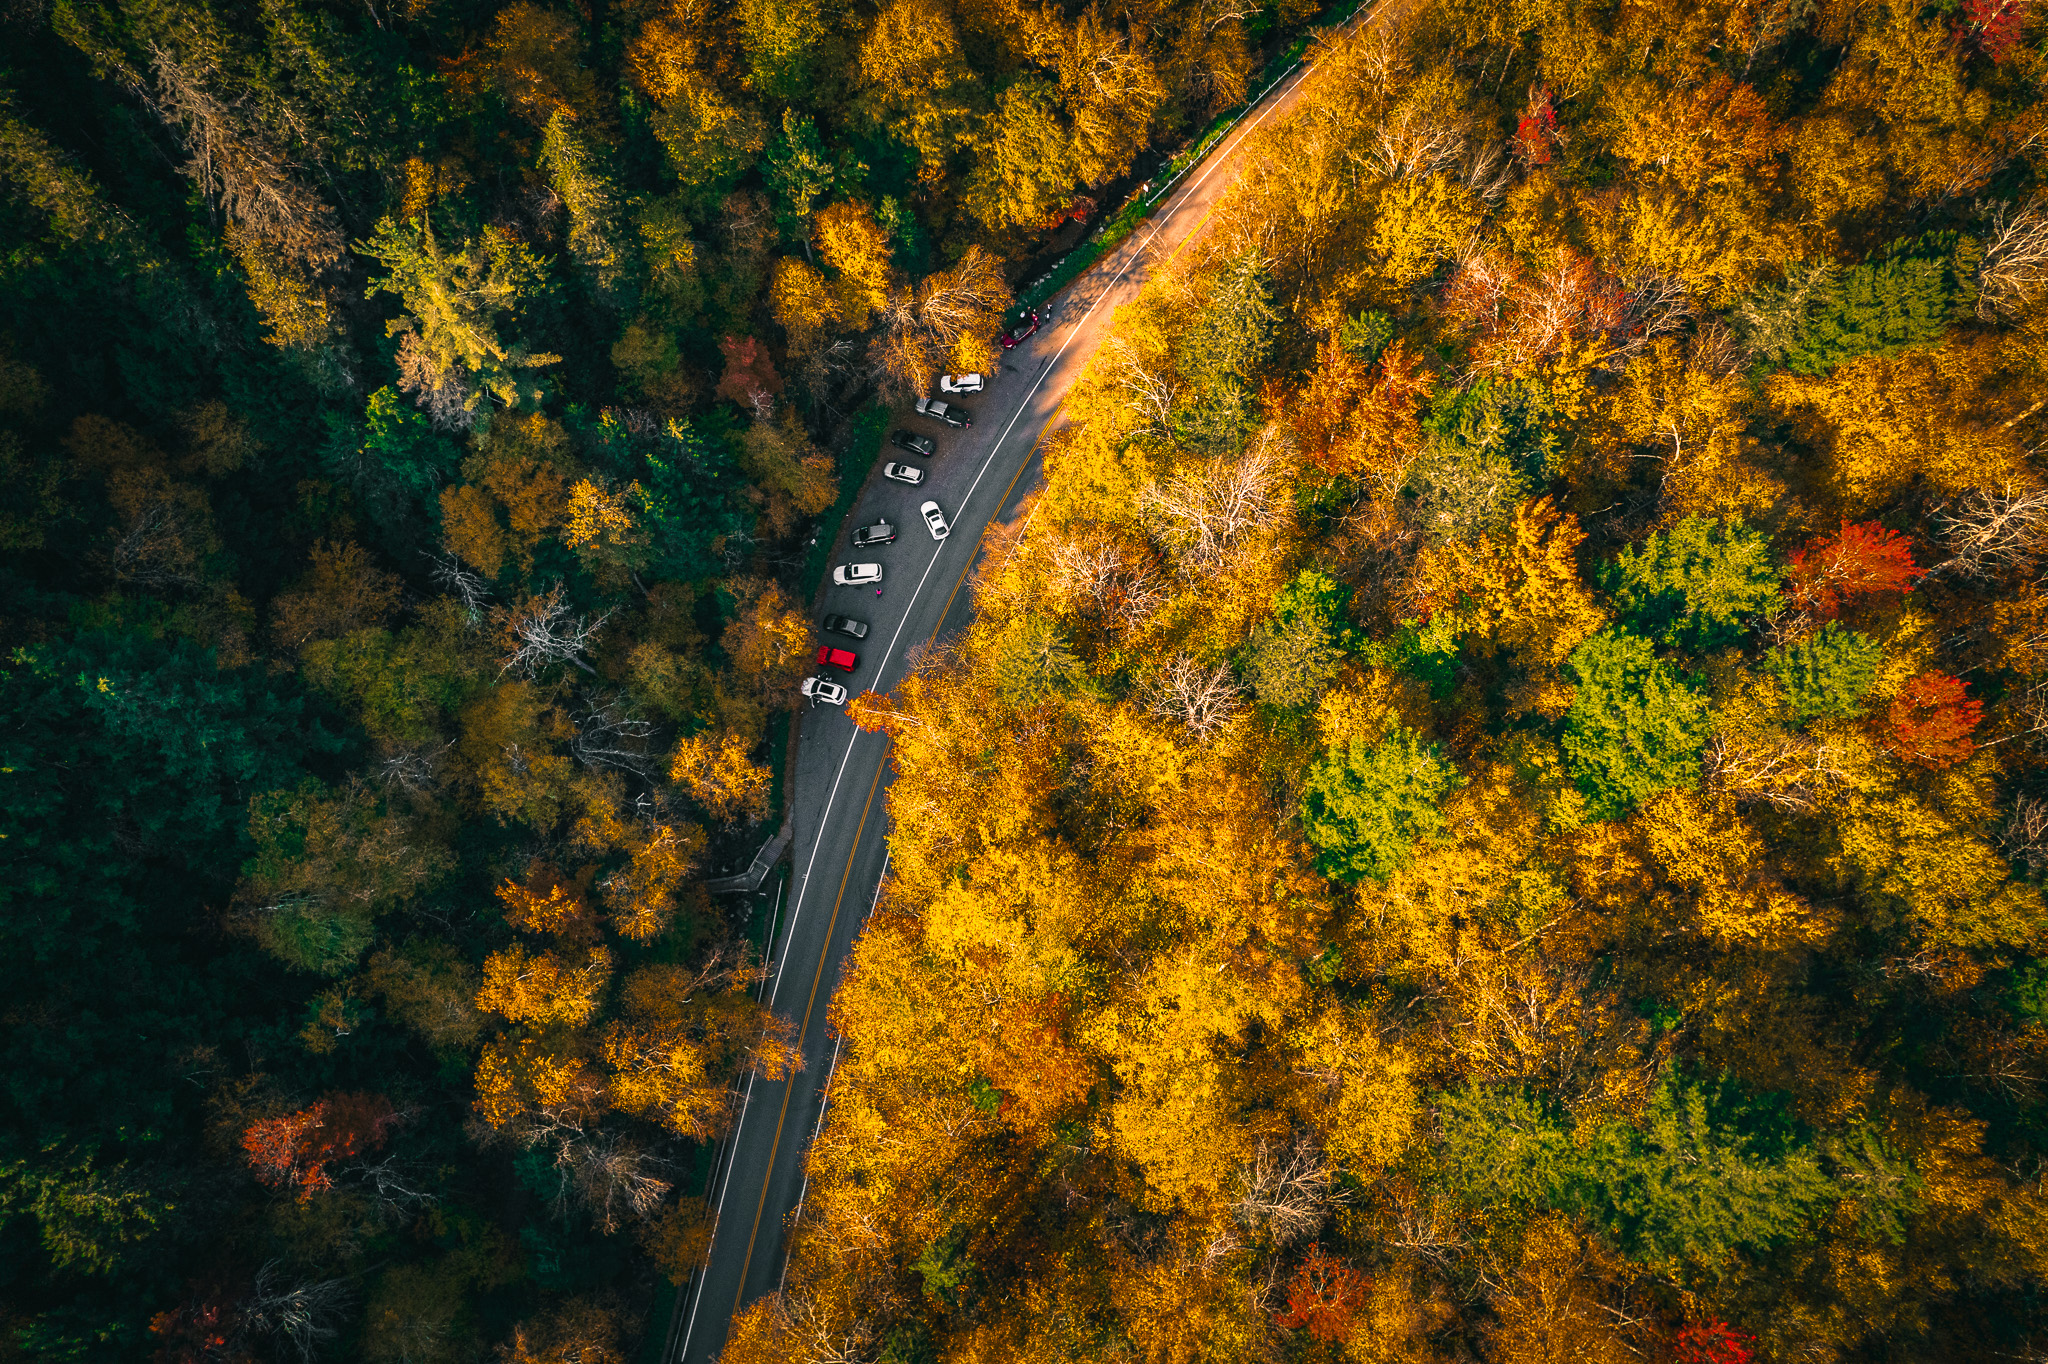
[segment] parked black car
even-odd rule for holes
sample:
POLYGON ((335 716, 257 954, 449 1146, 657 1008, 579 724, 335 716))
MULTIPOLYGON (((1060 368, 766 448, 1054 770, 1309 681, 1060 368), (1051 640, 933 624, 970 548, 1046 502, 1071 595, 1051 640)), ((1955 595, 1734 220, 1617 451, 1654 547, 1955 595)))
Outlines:
POLYGON ((931 458, 937 453, 936 442, 931 437, 919 435, 905 430, 897 430, 890 436, 890 444, 899 449, 931 458))
POLYGON ((823 619, 822 626, 825 631, 836 633, 858 640, 866 638, 871 628, 866 622, 834 614, 828 614, 823 619))
POLYGON ((853 532, 852 543, 855 548, 862 548, 893 543, 897 537, 896 528, 885 522, 879 522, 872 525, 858 528, 853 532))

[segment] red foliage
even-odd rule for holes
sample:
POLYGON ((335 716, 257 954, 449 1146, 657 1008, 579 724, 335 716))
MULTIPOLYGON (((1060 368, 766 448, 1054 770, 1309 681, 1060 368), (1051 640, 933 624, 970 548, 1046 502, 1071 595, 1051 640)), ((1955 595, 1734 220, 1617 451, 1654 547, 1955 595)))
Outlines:
POLYGON ((1553 148, 1561 141, 1552 92, 1547 86, 1532 86, 1524 113, 1519 117, 1514 146, 1517 154, 1528 164, 1546 164, 1551 160, 1553 148))
POLYGON ((1934 769, 1947 767, 1968 757, 1975 746, 1970 736, 1982 719, 1982 702, 1967 696, 1961 680, 1941 673, 1924 673, 1910 680, 1892 702, 1888 717, 1895 751, 1906 760, 1934 769))
POLYGON ((753 337, 728 336, 720 339, 719 347, 726 360, 726 367, 715 392, 717 396, 729 399, 744 408, 755 409, 784 390, 784 381, 776 372, 767 348, 753 337))
POLYGON ((243 1323, 239 1310, 231 1303, 228 1293, 217 1291, 201 1291, 179 1308, 157 1314, 150 1319, 149 1330, 160 1341, 154 1355, 155 1364, 239 1364, 252 1358, 239 1344, 243 1323))
POLYGON ((334 1183, 328 1166, 382 1147, 399 1118, 389 1101, 379 1094, 342 1093, 329 1096, 300 1112, 252 1124, 243 1135, 244 1152, 258 1180, 274 1188, 296 1188, 301 1201, 334 1183))
POLYGON ((1680 1364, 1748 1364, 1754 1357, 1755 1339, 1734 1330, 1721 1320, 1707 1323, 1687 1325, 1673 1340, 1673 1354, 1680 1364))
POLYGON ((1309 1254, 1288 1285, 1288 1310, 1274 1317, 1275 1324, 1282 1328, 1306 1327, 1312 1337, 1330 1343, 1348 1338, 1354 1317, 1370 1280, 1362 1272, 1317 1248, 1309 1254))
POLYGON ((1062 207, 1053 211, 1039 226, 1042 231, 1055 231, 1069 221, 1086 224, 1098 206, 1092 197, 1085 195, 1076 195, 1062 207))
POLYGON ((1838 536, 1813 542, 1793 555, 1788 573, 1795 602, 1824 620, 1836 618, 1844 606, 1860 598, 1884 592, 1908 592, 1925 571, 1914 564, 1910 545, 1903 536, 1871 522, 1853 524, 1844 521, 1838 536))
POLYGON ((2001 62, 2019 44, 2022 28, 2033 0, 1965 0, 1963 12, 1956 25, 1956 36, 1959 42, 1987 56, 1995 63, 2001 62))

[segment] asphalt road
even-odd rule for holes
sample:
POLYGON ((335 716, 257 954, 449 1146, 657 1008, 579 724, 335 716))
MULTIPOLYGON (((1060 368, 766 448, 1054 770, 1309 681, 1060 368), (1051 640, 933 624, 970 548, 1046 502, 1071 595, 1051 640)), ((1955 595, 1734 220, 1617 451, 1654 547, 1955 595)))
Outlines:
MULTIPOLYGON (((1107 334, 1116 306, 1134 299, 1148 279, 1196 234, 1237 173, 1239 145, 1253 130, 1292 107, 1305 67, 1282 79, 1204 161, 1189 171, 1166 206, 1052 302, 1052 319, 1009 353, 982 393, 961 400, 974 416, 971 429, 955 431, 903 408, 890 427, 933 436, 939 453, 928 460, 890 448, 884 455, 925 468, 926 482, 913 488, 874 475, 841 534, 882 519, 898 527, 898 540, 889 546, 857 551, 843 543, 830 562, 880 562, 883 589, 826 586, 818 610, 866 620, 872 628, 864 642, 825 636, 860 656, 854 674, 830 673, 853 693, 891 689, 904 677, 910 651, 965 624, 972 607, 966 583, 986 527, 1012 519, 1042 481, 1037 449, 1070 387, 1107 334), (953 523, 950 539, 934 543, 917 513, 925 499, 936 500, 953 523)), ((886 736, 859 732, 838 708, 819 706, 804 714, 792 787, 795 875, 765 990, 771 1006, 797 1024, 806 1068, 788 1082, 748 1084, 738 1126, 719 1153, 712 1194, 717 1221, 710 1263, 680 1295, 665 1358, 685 1364, 709 1364, 722 1350, 733 1314, 781 1285, 787 1237, 801 1211, 804 1154, 819 1124, 838 1045, 827 1027, 828 1005, 854 938, 878 899, 886 864, 885 792, 890 780, 886 736)))

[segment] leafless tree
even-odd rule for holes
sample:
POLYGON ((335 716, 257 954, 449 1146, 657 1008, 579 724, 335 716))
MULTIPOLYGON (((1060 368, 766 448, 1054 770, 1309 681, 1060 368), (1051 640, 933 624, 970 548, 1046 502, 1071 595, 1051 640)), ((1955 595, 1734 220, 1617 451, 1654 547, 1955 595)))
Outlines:
POLYGON ((1283 508, 1276 491, 1280 464, 1277 432, 1270 426, 1250 449, 1234 461, 1215 460, 1200 468, 1175 475, 1164 487, 1152 485, 1141 494, 1141 508, 1158 524, 1160 538, 1177 559, 1183 576, 1195 577, 1212 575, 1224 566, 1232 550, 1250 533, 1271 523, 1283 508))
POLYGON ((1265 1238, 1277 1251, 1315 1236, 1335 1207, 1345 1201, 1345 1195, 1336 1188, 1333 1171, 1319 1146, 1305 1136, 1283 1143, 1260 1142, 1250 1162, 1239 1173, 1240 1191, 1231 1206, 1233 1219, 1250 1234, 1265 1238))
POLYGON ((336 1279, 290 1283, 277 1261, 265 1263, 256 1275, 251 1295, 244 1305, 244 1326, 274 1338, 304 1361, 312 1361, 328 1341, 335 1339, 355 1294, 346 1280, 336 1279))
POLYGON ((1181 723, 1198 739, 1204 739, 1226 724, 1241 708, 1241 688, 1227 664, 1203 665, 1187 652, 1174 655, 1148 689, 1146 708, 1152 714, 1181 723))
POLYGON ((914 288, 893 288, 883 308, 873 356, 884 392, 897 400, 926 396, 935 375, 951 366, 965 344, 968 350, 985 349, 992 356, 993 339, 1011 299, 999 262, 975 245, 952 268, 932 274, 914 288))
POLYGON ((456 598, 461 604, 469 623, 473 626, 481 622, 488 612, 490 597, 488 588, 481 576, 467 568, 453 554, 443 557, 423 552, 433 566, 430 572, 430 580, 456 598))
POLYGON ((1139 414, 1144 432, 1163 437, 1169 430, 1170 415, 1178 396, 1174 382, 1163 366, 1150 363, 1122 335, 1111 335, 1100 350, 1105 375, 1123 392, 1126 409, 1139 414))
POLYGON ((1109 540, 1088 548, 1073 540, 1059 539, 1049 549, 1048 579, 1053 590, 1115 628, 1128 629, 1146 620, 1164 601, 1168 592, 1158 576, 1156 561, 1148 548, 1135 549, 1109 540))
POLYGON ((2039 872, 2048 862, 2048 800, 2022 794, 2016 801, 2006 824, 1997 837, 2000 847, 2008 858, 2025 866, 2029 872, 2039 872))
POLYGON ((402 1156, 393 1153, 374 1163, 363 1163, 350 1171, 350 1178, 379 1212, 396 1217, 402 1217, 432 1205, 438 1201, 418 1177, 418 1170, 402 1156))
POLYGON ((614 1234, 630 1220, 644 1221, 655 1213, 674 1184, 659 1175, 671 1166, 630 1139, 606 1132, 592 1139, 568 1143, 557 1156, 557 1167, 563 1175, 559 1206, 564 1210, 570 1201, 588 1211, 595 1228, 607 1235, 614 1234))
POLYGON ((199 584, 200 556, 196 546, 203 538, 203 527, 187 500, 168 488, 163 495, 136 499, 127 529, 106 553, 105 563, 115 578, 124 583, 148 589, 188 588, 199 584))
POLYGON ((649 751, 647 744, 658 733, 656 724, 627 714, 617 697, 591 698, 588 708, 574 717, 576 731, 571 741, 571 752, 584 766, 594 768, 610 767, 647 777, 661 766, 660 756, 649 751))
POLYGON ((596 672, 582 656, 613 612, 609 610, 592 619, 577 615, 568 600, 565 587, 559 582, 544 595, 527 598, 509 609, 497 608, 492 613, 508 651, 499 675, 515 669, 530 677, 549 665, 567 662, 594 676, 596 672))
POLYGON ((2048 549, 2048 490, 2007 484, 1996 490, 1980 489, 1967 494, 1958 504, 1937 509, 1933 517, 1952 556, 1928 571, 1927 578, 1995 579, 2031 567, 2048 549))
POLYGON ((1716 731, 1707 744, 1703 757, 1708 787, 1727 794, 1742 803, 1759 802, 1786 813, 1805 813, 1816 809, 1834 793, 1846 788, 1848 777, 1835 747, 1809 737, 1788 735, 1766 743, 1744 743, 1716 731))
POLYGON ((1378 126, 1366 154, 1379 171, 1389 179, 1408 179, 1424 177, 1454 165, 1464 154, 1468 140, 1464 126, 1412 104, 1403 106, 1378 126))
POLYGON ((439 785, 442 755, 453 748, 455 741, 451 741, 437 749, 407 749, 381 757, 376 764, 377 776, 387 786, 395 785, 414 794, 430 792, 439 785))
POLYGON ((2009 202, 1997 204, 1992 210, 1989 236, 1979 274, 1978 316, 1985 319, 2016 314, 2048 283, 2048 205, 2037 195, 2016 208, 2009 202))
POLYGON ((160 46, 150 53, 154 83, 149 100, 163 120, 180 130, 191 157, 186 170, 237 229, 274 246, 310 269, 321 269, 340 261, 345 243, 336 212, 297 178, 297 167, 241 106, 228 105, 214 95, 191 67, 160 46))

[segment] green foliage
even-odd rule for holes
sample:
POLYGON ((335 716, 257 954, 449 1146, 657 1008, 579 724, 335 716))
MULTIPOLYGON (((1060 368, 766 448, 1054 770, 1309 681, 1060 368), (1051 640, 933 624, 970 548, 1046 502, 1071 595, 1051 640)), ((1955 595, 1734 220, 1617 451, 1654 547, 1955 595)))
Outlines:
POLYGON ((43 1245, 54 1266, 107 1275, 121 1264, 127 1248, 154 1233, 170 1208, 127 1171, 124 1162, 99 1169, 93 1152, 70 1152, 47 1146, 33 1159, 0 1163, 0 1227, 21 1216, 33 1217, 38 1226, 43 1245))
POLYGON ((1772 562, 1765 538, 1736 520, 1696 517, 1687 517, 1669 531, 1652 533, 1640 546, 1629 546, 1601 570, 1600 582, 1614 600, 1622 626, 1666 646, 1700 654, 1738 642, 1753 618, 1765 612, 1777 599, 1780 574, 1772 562))
POLYGON ((1563 1114, 1549 1097, 1529 1087, 1471 1085, 1436 1097, 1442 1136, 1435 1150, 1441 1179, 1476 1204, 1528 1210, 1569 1204, 1582 1159, 1563 1114))
POLYGON ((1245 673, 1260 701, 1286 710, 1311 706, 1326 687, 1346 654, 1356 646, 1356 633, 1346 622, 1351 591, 1318 569, 1304 569, 1276 594, 1273 615, 1254 635, 1247 650, 1245 673))
POLYGON ((1383 881, 1408 862, 1416 841, 1433 838, 1444 828, 1439 800, 1462 783, 1458 772, 1439 750, 1413 731, 1402 727, 1375 746, 1355 738, 1344 746, 1330 749, 1311 764, 1304 779, 1300 808, 1304 832, 1318 849, 1317 868, 1330 879, 1346 883, 1365 878, 1383 881))
POLYGON ((1748 1097, 1729 1078, 1689 1078, 1673 1067, 1653 1094, 1641 1127, 1617 1122, 1603 1126, 1586 1149, 1579 1199, 1586 1211, 1606 1227, 1624 1253, 1644 1263, 1717 1263, 1737 1248, 1763 1251, 1799 1236, 1838 1193, 1811 1146, 1786 1117, 1781 1103, 1748 1097))
POLYGON ((457 620, 448 620, 445 613, 438 619, 395 632, 382 629, 360 630, 338 639, 317 641, 302 649, 301 662, 306 683, 331 698, 376 738, 400 745, 424 745, 442 736, 449 718, 488 675, 457 620))
POLYGON ((1404 618, 1390 636, 1364 644, 1361 651, 1368 660, 1379 666, 1415 677, 1429 685, 1433 698, 1441 700, 1449 695, 1456 682, 1458 663, 1455 617, 1446 614, 1432 617, 1428 622, 1404 618))
POLYGON ((835 157, 828 152, 812 118, 787 107, 782 116, 783 132, 769 148, 765 158, 765 178, 774 196, 778 220, 787 236, 799 239, 817 202, 834 191, 856 185, 866 168, 847 151, 835 157))
POLYGON ((385 386, 370 394, 365 411, 366 434, 362 446, 362 458, 374 476, 387 480, 417 498, 427 498, 452 476, 461 463, 461 452, 454 442, 434 428, 432 420, 404 400, 394 387, 385 386))
POLYGON ((1524 381, 1486 380, 1464 388, 1439 392, 1424 419, 1425 446, 1410 468, 1407 483, 1410 520, 1434 543, 1474 540, 1507 524, 1552 460, 1554 440, 1548 429, 1548 408, 1535 386, 1524 381))
POLYGON ((1338 343, 1367 364, 1375 363, 1393 336, 1394 326, 1391 316, 1377 311, 1367 311, 1359 313, 1347 315, 1339 326, 1338 343))
POLYGON ((1577 1141, 1566 1117, 1550 1100, 1526 1088, 1473 1085, 1438 1097, 1442 1136, 1437 1153, 1441 1178, 1476 1204, 1573 1211, 1591 1218, 1625 1255, 1644 1264, 1713 1266, 1738 1249, 1761 1251, 1800 1237, 1842 1191, 1827 1174, 1811 1142, 1786 1118, 1781 1103, 1748 1095, 1726 1077, 1699 1078, 1674 1067, 1667 1069, 1638 1124, 1617 1120, 1604 1122, 1577 1141))
POLYGON ((1755 305, 1753 315, 1769 320, 1759 339, 1772 359, 1800 375, 1821 376, 1849 360, 1938 343, 1952 323, 1969 313, 1975 304, 1975 271, 1982 252, 1975 241, 1950 233, 1931 233, 1918 239, 1896 242, 1883 256, 1859 265, 1795 277, 1755 305))
POLYGON ((1860 713, 1862 700, 1875 681, 1883 655, 1883 647, 1860 633, 1846 630, 1829 621, 1812 635, 1768 650, 1759 668, 1778 682, 1790 714, 1799 721, 1821 718, 1852 717, 1860 713))
POLYGON ((1697 784, 1709 726, 1706 698, 1684 678, 1658 659, 1649 640, 1612 629, 1593 636, 1572 653, 1566 665, 1578 687, 1566 716, 1562 747, 1568 766, 1595 819, 1617 818, 1660 791, 1697 784))
POLYGON ((710 574, 722 561, 722 541, 742 525, 733 503, 740 490, 735 457, 725 440, 707 440, 692 423, 671 419, 657 429, 632 430, 608 411, 591 435, 606 464, 623 471, 639 467, 637 499, 651 537, 656 573, 663 577, 690 581, 710 574))

